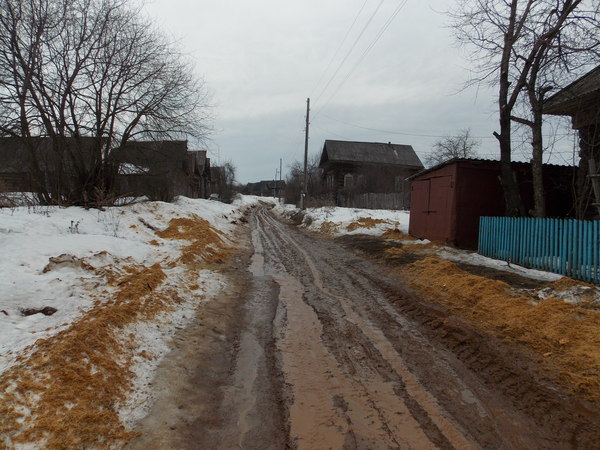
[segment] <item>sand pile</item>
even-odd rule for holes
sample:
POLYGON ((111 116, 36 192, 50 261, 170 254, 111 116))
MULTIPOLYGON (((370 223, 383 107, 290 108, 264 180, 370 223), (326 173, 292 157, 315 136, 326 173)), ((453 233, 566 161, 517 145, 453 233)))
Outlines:
POLYGON ((123 442, 131 437, 119 421, 116 408, 130 385, 130 372, 131 356, 128 352, 127 340, 120 335, 126 326, 138 320, 152 318, 171 305, 171 298, 157 291, 166 276, 159 264, 150 267, 138 266, 125 267, 124 274, 113 276, 113 283, 118 287, 113 299, 106 302, 97 301, 95 307, 73 325, 49 338, 37 341, 32 354, 5 372, 0 383, 0 434, 10 437, 13 443, 44 443, 43 447, 60 448, 82 448, 93 444, 103 446, 123 442))
POLYGON ((330 221, 327 221, 322 223, 320 227, 319 232, 324 234, 333 235, 337 233, 339 229, 339 225, 335 223, 330 221))
POLYGON ((413 237, 401 231, 397 228, 390 228, 383 233, 382 238, 387 239, 399 240, 403 241, 408 240, 416 240, 413 237))

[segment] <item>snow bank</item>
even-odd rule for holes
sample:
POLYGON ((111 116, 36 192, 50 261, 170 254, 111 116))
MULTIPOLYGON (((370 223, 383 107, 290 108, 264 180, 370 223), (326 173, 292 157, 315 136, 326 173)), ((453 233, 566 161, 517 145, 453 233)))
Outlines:
MULTIPOLYGON (((390 229, 397 229, 404 233, 408 233, 409 211, 374 210, 334 207, 322 207, 320 208, 307 208, 303 213, 302 226, 311 231, 322 231, 327 230, 330 235, 335 236, 360 234, 379 235, 390 229)), ((290 205, 278 205, 274 208, 280 215, 290 218, 301 211, 290 205)))
MULTIPOLYGON (((94 302, 101 298, 97 289, 108 290, 95 269, 125 261, 129 264, 141 264, 148 266, 177 256, 181 243, 157 238, 154 231, 166 228, 172 218, 196 215, 210 222, 212 226, 226 233, 231 232, 235 226, 231 222, 240 215, 242 208, 257 202, 252 198, 245 198, 231 206, 220 202, 179 197, 175 203, 145 202, 126 206, 109 208, 104 211, 91 210, 75 207, 24 207, 0 209, 0 246, 3 250, 0 256, 0 374, 13 365, 17 357, 38 339, 48 337, 67 327, 93 306, 94 302), (22 315, 24 310, 38 310, 45 307, 55 308, 56 312, 51 315, 38 314, 22 315), (51 259, 57 262, 50 265, 51 259)), ((210 277, 205 277, 204 289, 211 290, 210 277)))

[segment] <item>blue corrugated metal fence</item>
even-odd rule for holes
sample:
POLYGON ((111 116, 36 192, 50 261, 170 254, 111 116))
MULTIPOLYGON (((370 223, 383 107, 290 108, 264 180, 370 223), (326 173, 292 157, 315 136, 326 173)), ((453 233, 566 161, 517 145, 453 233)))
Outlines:
POLYGON ((479 254, 512 262, 528 267, 552 272, 589 282, 600 283, 600 221, 586 221, 570 219, 490 217, 489 217, 480 217, 479 254))

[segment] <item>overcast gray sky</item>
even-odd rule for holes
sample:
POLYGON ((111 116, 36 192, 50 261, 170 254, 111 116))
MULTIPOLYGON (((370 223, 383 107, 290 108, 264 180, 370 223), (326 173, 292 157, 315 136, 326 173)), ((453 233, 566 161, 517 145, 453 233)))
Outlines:
MULTIPOLYGON (((215 132, 208 147, 213 164, 231 160, 237 168, 237 180, 242 183, 274 178, 281 157, 285 175, 290 162, 303 159, 306 98, 311 97, 311 114, 309 154, 320 152, 325 139, 385 142, 412 145, 421 158, 429 152, 436 139, 469 127, 474 136, 481 137, 480 155, 495 159, 499 150, 491 132, 497 129, 494 92, 486 87, 462 89, 470 74, 464 52, 456 48, 445 11, 452 4, 452 0, 254 0, 149 0, 144 9, 167 35, 177 40, 184 51, 190 55, 212 94, 215 132)), ((571 159, 565 152, 555 163, 567 162, 571 159)))

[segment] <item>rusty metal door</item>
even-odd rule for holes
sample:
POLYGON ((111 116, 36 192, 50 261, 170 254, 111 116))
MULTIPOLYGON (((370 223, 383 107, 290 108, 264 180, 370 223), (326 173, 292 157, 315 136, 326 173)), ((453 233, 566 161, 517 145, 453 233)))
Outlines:
POLYGON ((452 180, 453 176, 442 176, 440 177, 430 178, 427 217, 427 237, 430 239, 446 241, 451 238, 451 208, 452 189, 453 185, 452 180))
POLYGON ((453 183, 453 177, 449 175, 447 176, 435 177, 422 180, 416 180, 412 182, 411 199, 411 203, 410 232, 413 236, 435 240, 446 240, 450 238, 451 228, 451 203, 453 183))

